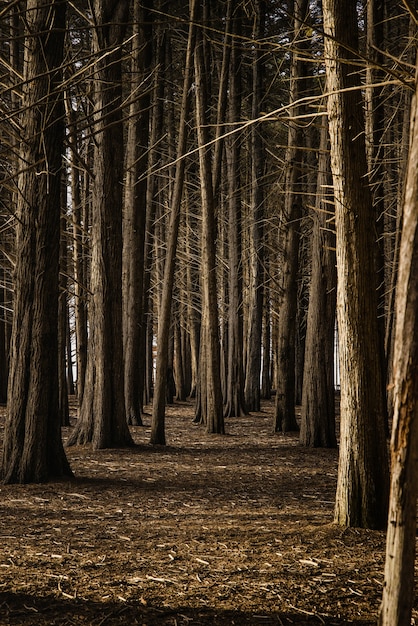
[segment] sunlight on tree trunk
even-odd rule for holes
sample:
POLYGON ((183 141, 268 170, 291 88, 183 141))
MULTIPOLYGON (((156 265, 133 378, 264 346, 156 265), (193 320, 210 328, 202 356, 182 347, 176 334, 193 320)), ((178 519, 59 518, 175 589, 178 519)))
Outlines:
POLYGON ((355 52, 358 48, 356 0, 324 0, 325 57, 327 77, 328 109, 331 149, 331 165, 334 183, 338 285, 337 290, 337 309, 339 340, 341 387, 341 427, 339 464, 335 516, 336 523, 346 526, 357 526, 371 528, 384 528, 386 524, 389 480, 385 425, 386 405, 382 390, 377 314, 375 259, 375 218, 368 181, 364 134, 363 105, 355 52))
POLYGON ((396 328, 393 369, 394 375, 394 413, 391 446, 392 471, 386 549, 385 578, 379 622, 380 626, 402 626, 410 624, 414 593, 414 577, 416 530, 416 509, 418 490, 418 168, 418 77, 417 73, 411 112, 411 142, 407 175, 396 299, 396 328))

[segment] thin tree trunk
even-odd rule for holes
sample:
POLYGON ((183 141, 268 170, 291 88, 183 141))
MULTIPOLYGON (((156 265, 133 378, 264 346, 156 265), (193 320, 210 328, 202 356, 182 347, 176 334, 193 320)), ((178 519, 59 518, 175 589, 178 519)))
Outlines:
POLYGON ((129 109, 127 136, 123 231, 123 316, 126 414, 129 424, 142 425, 141 415, 144 368, 144 337, 142 326, 144 319, 144 274, 147 183, 148 145, 150 94, 149 86, 150 70, 152 55, 152 37, 151 16, 152 0, 145 3, 134 2, 133 37, 131 55, 131 103, 129 109))
MULTIPOLYGON (((302 147, 304 140, 303 128, 296 118, 303 110, 299 104, 292 104, 291 113, 293 119, 289 122, 288 143, 286 158, 286 181, 284 215, 285 222, 282 297, 279 312, 279 334, 277 340, 278 350, 277 357, 277 388, 275 406, 275 430, 284 432, 298 430, 295 413, 296 379, 295 380, 296 357, 297 277, 299 254, 300 228, 300 220, 302 216, 302 147)), ((291 71, 290 102, 296 103, 303 94, 305 87, 305 70, 300 49, 305 38, 303 26, 309 11, 307 0, 294 0, 294 36, 291 71)))
POLYGON ((330 174, 328 126, 323 116, 318 163, 318 172, 315 211, 313 215, 312 250, 312 262, 308 314, 301 415, 300 443, 306 446, 336 447, 335 418, 334 358, 334 342, 336 301, 335 236, 331 229, 331 221, 333 217, 329 202, 330 174))
POLYGON ((256 43, 254 47, 254 56, 252 68, 252 109, 251 114, 253 122, 251 129, 251 200, 252 229, 251 236, 249 318, 248 322, 246 344, 246 362, 244 394, 246 410, 251 411, 260 411, 260 383, 261 361, 263 284, 264 206, 263 176, 265 169, 265 157, 260 127, 255 121, 260 115, 263 86, 263 60, 260 42, 264 36, 264 27, 266 4, 263 0, 258 0, 254 4, 254 21, 253 36, 256 43))
MULTIPOLYGON (((228 294, 227 355, 225 406, 225 417, 241 416, 247 413, 245 405, 244 390, 243 345, 243 301, 242 278, 242 247, 241 240, 242 230, 241 207, 240 172, 240 136, 235 133, 226 140, 227 181, 228 199, 228 259, 229 263, 228 274, 228 294)), ((229 114, 230 130, 234 129, 236 123, 240 121, 241 109, 241 87, 240 64, 235 36, 240 34, 239 23, 243 16, 238 12, 234 15, 232 31, 229 100, 229 114)))
MULTIPOLYGON (((209 433, 224 433, 223 405, 221 383, 220 350, 216 268, 216 233, 215 206, 213 192, 210 148, 207 146, 209 137, 207 131, 208 121, 206 116, 207 106, 207 78, 203 53, 203 36, 199 30, 199 40, 196 45, 195 58, 196 90, 196 113, 199 154, 200 178, 202 209, 202 277, 203 305, 203 326, 202 331, 205 343, 205 351, 201 351, 200 369, 201 381, 200 393, 205 399, 202 404, 205 408, 204 422, 209 433)), ((199 5, 201 0, 196 0, 199 5)))
MULTIPOLYGON (((87 293, 86 278, 84 269, 86 252, 83 245, 86 238, 87 223, 83 223, 82 216, 83 208, 82 203, 81 184, 77 159, 78 155, 77 135, 76 112, 72 109, 69 96, 67 93, 65 99, 68 133, 67 140, 71 149, 70 155, 71 189, 72 206, 73 246, 74 299, 77 376, 77 400, 81 407, 84 387, 87 358, 87 293)), ((89 176, 85 171, 85 177, 89 176)))
POLYGON ((153 405, 151 433, 151 443, 165 445, 165 429, 166 379, 169 362, 169 346, 172 298, 174 281, 175 262, 180 220, 180 211, 183 189, 185 166, 184 155, 186 151, 188 116, 190 108, 190 89, 192 78, 195 31, 196 1, 190 0, 190 14, 188 44, 187 48, 179 129, 176 170, 174 185, 171 201, 171 206, 167 252, 165 262, 163 288, 160 305, 158 323, 156 372, 153 405))

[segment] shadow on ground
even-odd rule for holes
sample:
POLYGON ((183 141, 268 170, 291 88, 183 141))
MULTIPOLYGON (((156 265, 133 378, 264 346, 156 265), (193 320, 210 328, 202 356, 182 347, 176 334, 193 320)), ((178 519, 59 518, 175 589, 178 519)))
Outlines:
POLYGON ((174 611, 164 608, 142 606, 139 602, 101 603, 78 599, 67 599, 51 596, 39 597, 23 594, 0 593, 0 625, 52 626, 59 625, 65 626, 74 625, 105 626, 129 625, 152 626, 274 626, 289 626, 294 623, 300 626, 314 626, 318 625, 335 626, 351 625, 364 626, 373 625, 375 621, 350 621, 333 618, 286 613, 255 614, 229 610, 223 611, 202 608, 192 609, 188 607, 174 611))

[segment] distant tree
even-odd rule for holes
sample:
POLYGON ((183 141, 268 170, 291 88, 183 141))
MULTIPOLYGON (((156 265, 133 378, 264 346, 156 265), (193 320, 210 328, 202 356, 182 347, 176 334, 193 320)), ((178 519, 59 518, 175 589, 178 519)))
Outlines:
POLYGON ((264 61, 263 52, 260 42, 264 36, 266 13, 266 0, 256 0, 253 4, 253 27, 252 38, 257 43, 253 46, 251 96, 251 117, 253 122, 250 129, 251 161, 251 194, 250 198, 251 224, 249 271, 249 308, 246 339, 246 362, 244 396, 247 411, 260 411, 260 383, 261 363, 263 284, 264 218, 264 191, 263 178, 265 171, 265 153, 260 125, 257 121, 260 116, 263 93, 264 61))
POLYGON ((125 400, 128 424, 142 425, 141 412, 144 382, 145 351, 143 327, 144 319, 144 268, 147 195, 147 179, 150 96, 150 90, 152 51, 152 25, 150 8, 153 2, 134 2, 130 77, 131 75, 129 117, 127 124, 126 169, 124 196, 123 243, 123 316, 125 383, 125 400))
POLYGON ((335 521, 340 525, 376 528, 385 528, 387 515, 389 478, 385 426, 386 404, 383 393, 377 317, 375 257, 375 218, 367 176, 363 107, 360 78, 356 70, 358 43, 357 4, 355 0, 323 0, 329 125, 331 148, 331 162, 335 199, 336 251, 338 277, 337 300, 341 388, 341 427, 339 464, 335 516, 335 521))
POLYGON ((296 328, 298 287, 297 283, 300 235, 300 221, 302 217, 302 170, 304 135, 302 123, 296 119, 303 111, 303 107, 298 101, 305 95, 306 83, 306 66, 303 55, 303 50, 306 46, 305 23, 309 13, 309 5, 307 0, 295 0, 294 5, 292 53, 290 76, 290 89, 291 119, 289 123, 288 140, 285 162, 285 193, 283 223, 284 255, 282 271, 282 292, 279 313, 279 321, 277 343, 277 389, 275 405, 274 430, 283 432, 298 430, 295 414, 296 383, 295 376, 296 361, 295 357, 296 343, 296 328))
POLYGON ((321 128, 321 136, 318 160, 317 188, 315 206, 312 216, 313 225, 312 230, 311 273, 304 366, 301 418, 300 441, 305 446, 336 447, 335 418, 334 355, 334 345, 336 302, 336 280, 335 235, 331 228, 330 220, 333 216, 332 205, 328 203, 331 178, 329 152, 328 125, 323 117, 321 128))
POLYGON ((188 132, 188 116, 190 109, 190 90, 193 74, 193 57, 195 41, 195 22, 196 0, 190 0, 189 17, 189 31, 186 55, 183 88, 179 126, 174 184, 170 200, 171 206, 167 244, 167 251, 164 268, 164 277, 159 308, 157 339, 157 355, 151 431, 151 443, 165 445, 165 413, 167 382, 167 371, 169 367, 169 350, 171 319, 171 311, 174 283, 175 266, 180 220, 180 213, 183 191, 185 168, 185 156, 188 132))
POLYGON ((63 47, 65 24, 65 3, 52 0, 27 0, 25 15, 25 33, 22 106, 20 117, 21 141, 19 153, 19 191, 16 221, 16 257, 14 295, 14 310, 7 415, 5 425, 2 470, 2 478, 7 483, 43 482, 49 479, 72 475, 62 444, 58 389, 58 321, 59 257, 62 162, 64 134, 63 97, 61 92, 63 47))
MULTIPOLYGON (((242 213, 241 206, 242 200, 240 170, 240 147, 241 137, 234 132, 225 142, 227 182, 228 224, 228 300, 227 351, 228 351, 226 372, 225 417, 245 415, 243 352, 243 303, 242 258, 242 213)), ((228 116, 230 125, 227 130, 233 130, 240 119, 242 87, 241 80, 241 62, 238 50, 239 41, 235 37, 240 34, 240 23, 242 19, 241 6, 237 7, 232 18, 232 0, 228 1, 229 18, 232 22, 232 38, 225 37, 230 51, 229 94, 229 101, 228 116)))
POLYGON ((94 134, 94 176, 92 206, 92 222, 91 295, 89 322, 89 338, 86 377, 83 398, 78 421, 68 440, 69 445, 91 442, 95 449, 133 444, 127 423, 125 409, 122 328, 122 191, 123 165, 123 135, 121 109, 122 84, 121 61, 121 50, 128 18, 128 3, 121 0, 95 0, 93 4, 93 51, 95 55, 94 102, 93 130, 94 134))
MULTIPOLYGON (((195 101, 199 158, 200 181, 202 210, 202 309, 202 334, 204 349, 200 351, 200 398, 202 405, 202 420, 208 432, 213 433, 224 433, 223 404, 221 382, 221 372, 217 284, 216 273, 216 231, 215 208, 212 175, 211 150, 208 146, 209 138, 207 130, 209 121, 206 117, 208 97, 208 77, 207 60, 204 56, 202 29, 197 29, 195 54, 195 78, 196 82, 195 101)), ((198 7, 197 17, 202 16, 201 0, 196 0, 198 7)))

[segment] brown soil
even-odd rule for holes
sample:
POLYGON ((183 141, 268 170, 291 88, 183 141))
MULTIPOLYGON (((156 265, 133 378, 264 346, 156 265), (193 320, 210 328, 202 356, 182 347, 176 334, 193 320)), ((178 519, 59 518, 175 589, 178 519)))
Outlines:
POLYGON ((212 436, 192 423, 193 407, 188 403, 179 403, 167 409, 167 447, 149 447, 149 415, 145 415, 146 426, 132 429, 138 447, 94 452, 87 447, 72 447, 67 452, 76 477, 74 481, 34 485, 0 487, 0 624, 77 624, 104 625, 123 624, 189 626, 212 624, 258 626, 300 624, 375 624, 382 589, 385 533, 336 527, 333 523, 333 505, 336 483, 337 451, 301 448, 296 434, 284 435, 272 433, 272 404, 267 402, 262 413, 227 421, 227 436, 212 436))

